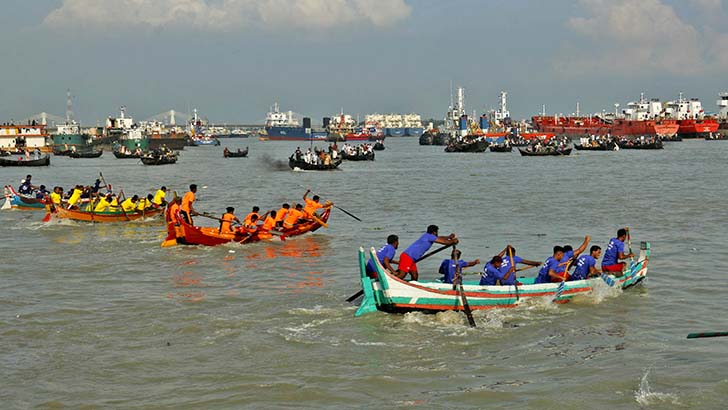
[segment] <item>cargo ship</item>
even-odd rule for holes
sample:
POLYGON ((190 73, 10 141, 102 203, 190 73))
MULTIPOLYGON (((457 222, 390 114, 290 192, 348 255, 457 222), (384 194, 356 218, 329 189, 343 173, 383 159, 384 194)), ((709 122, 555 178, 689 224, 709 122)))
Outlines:
POLYGON ((48 145, 49 135, 46 130, 46 125, 40 124, 33 120, 28 124, 20 125, 16 125, 11 122, 0 125, 0 150, 8 151, 17 150, 33 150, 37 148, 43 152, 48 152, 52 150, 48 145))
POLYGON ((677 121, 679 128, 677 132, 679 137, 686 138, 702 138, 709 137, 718 131, 719 125, 718 121, 714 118, 706 117, 700 100, 696 98, 692 98, 689 100, 685 100, 681 92, 677 100, 666 103, 665 108, 665 114, 677 121))
POLYGON ((311 127, 311 119, 307 117, 302 118, 302 122, 298 120, 298 115, 294 115, 293 111, 281 112, 277 103, 275 103, 270 112, 268 112, 264 129, 266 134, 265 136, 270 140, 325 140, 327 136, 326 131, 314 131, 311 127))
POLYGON ((132 152, 139 150, 144 152, 149 150, 149 138, 144 134, 142 129, 135 124, 133 118, 126 116, 126 106, 120 107, 120 116, 115 118, 113 117, 108 117, 105 124, 105 137, 112 142, 115 151, 124 146, 127 151, 132 152))
POLYGON ((412 113, 403 115, 403 121, 405 128, 405 135, 411 137, 415 137, 419 138, 424 132, 424 128, 422 124, 421 115, 412 113))
POLYGON ((718 132, 722 138, 728 137, 728 92, 719 93, 719 100, 716 101, 719 110, 717 116, 719 125, 718 132))
POLYGON ((676 120, 662 117, 663 113, 662 105, 658 99, 647 101, 642 94, 638 102, 630 102, 618 117, 617 113, 610 115, 578 116, 547 116, 532 116, 532 123, 536 130, 574 138, 574 137, 603 136, 607 135, 628 137, 643 136, 658 136, 669 137, 675 135, 678 131, 679 126, 676 120))
POLYGON ((61 154, 66 153, 74 149, 80 151, 87 149, 92 144, 92 139, 90 135, 83 134, 80 124, 72 120, 67 120, 65 124, 59 125, 56 127, 56 131, 52 136, 52 149, 54 154, 61 154))

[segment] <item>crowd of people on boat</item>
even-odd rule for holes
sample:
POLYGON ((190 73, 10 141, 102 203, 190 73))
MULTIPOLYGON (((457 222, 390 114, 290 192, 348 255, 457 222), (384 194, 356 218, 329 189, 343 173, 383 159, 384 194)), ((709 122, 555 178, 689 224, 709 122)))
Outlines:
POLYGON ((344 143, 342 147, 342 152, 349 156, 364 156, 373 153, 373 146, 369 144, 365 143, 357 145, 350 144, 344 143))
POLYGON ((635 147, 651 145, 662 145, 662 141, 659 137, 655 136, 643 136, 645 135, 633 138, 621 137, 617 140, 619 147, 635 147))
POLYGON ((172 159, 176 159, 177 153, 170 149, 164 144, 159 147, 155 148, 144 154, 144 157, 149 158, 158 159, 167 158, 172 159))
POLYGON ((309 223, 315 221, 323 224, 317 211, 333 207, 333 202, 327 201, 321 204, 321 199, 317 194, 309 198, 310 190, 305 191, 301 203, 283 203, 279 209, 271 209, 262 214, 259 206, 253 206, 251 211, 241 221, 235 213, 235 207, 226 207, 226 211, 219 218, 207 213, 199 213, 193 205, 196 200, 197 184, 190 184, 188 192, 184 196, 175 198, 168 207, 167 218, 168 223, 178 225, 183 222, 194 226, 193 216, 200 216, 215 219, 220 223, 218 233, 225 235, 231 235, 249 237, 256 235, 261 239, 268 239, 275 235, 281 235, 281 233, 295 228, 302 224, 309 223))
POLYGON ((531 141, 530 145, 528 145, 525 151, 530 152, 561 152, 565 151, 570 148, 571 141, 568 137, 564 136, 556 136, 549 139, 541 138, 536 138, 531 141))
POLYGON ((291 158, 298 162, 304 162, 308 164, 315 165, 330 165, 333 159, 338 158, 338 151, 330 148, 328 153, 324 150, 320 150, 315 147, 313 151, 309 147, 305 153, 301 151, 300 147, 299 146, 291 157, 291 158))
POLYGON ((143 155, 143 150, 139 147, 138 147, 134 150, 133 151, 121 144, 118 148, 117 152, 121 154, 128 155, 143 155))
POLYGON ((581 137, 579 140, 581 146, 584 147, 597 148, 601 148, 611 150, 619 150, 619 147, 617 143, 617 139, 608 134, 609 135, 591 135, 587 137, 581 137))
MULTIPOLYGON (((592 239, 588 235, 576 250, 570 245, 558 245, 553 247, 553 253, 543 262, 521 258, 512 245, 507 245, 501 252, 494 256, 484 265, 479 284, 482 286, 509 285, 522 285, 517 279, 516 272, 534 267, 540 267, 534 283, 544 283, 583 280, 606 273, 622 276, 626 265, 624 260, 635 257, 630 248, 627 252, 624 244, 628 239, 629 232, 627 228, 620 228, 615 236, 608 241, 601 264, 601 269, 597 268, 597 262, 602 254, 602 248, 597 245, 590 246, 588 253, 584 253, 592 239), (524 269, 517 269, 518 264, 528 266, 524 269)), ((387 239, 387 244, 376 251, 377 259, 388 272, 401 279, 405 279, 409 275, 412 281, 417 281, 419 276, 416 262, 424 256, 433 244, 455 245, 460 242, 454 233, 447 236, 439 236, 439 228, 435 225, 430 225, 424 234, 402 252, 398 261, 395 255, 399 246, 398 235, 390 235, 387 239)), ((465 268, 481 264, 479 258, 471 261, 463 260, 461 252, 453 247, 450 258, 442 261, 438 272, 443 283, 453 283, 456 276, 465 268)), ((369 260, 366 268, 368 276, 377 278, 377 270, 373 261, 369 260)))

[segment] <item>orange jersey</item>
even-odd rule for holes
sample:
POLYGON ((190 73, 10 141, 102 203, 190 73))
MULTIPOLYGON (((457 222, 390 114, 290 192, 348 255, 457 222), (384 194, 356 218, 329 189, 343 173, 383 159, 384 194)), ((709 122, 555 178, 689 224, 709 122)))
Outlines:
POLYGON ((174 202, 169 206, 168 213, 168 220, 172 222, 178 223, 178 213, 180 209, 180 206, 175 202, 174 202))
POLYGON ((252 212, 247 215, 246 216, 243 222, 244 225, 250 225, 251 223, 252 216, 254 215, 258 216, 259 219, 260 217, 260 215, 254 212, 252 212))
POLYGON ((235 217, 232 213, 226 213, 222 216, 221 220, 222 219, 220 228, 220 232, 223 233, 234 233, 233 229, 232 228, 232 222, 234 221, 235 217))
POLYGON ((281 208, 277 211, 276 215, 275 222, 282 222, 285 218, 289 210, 289 209, 284 208, 281 208))
POLYGON ((277 218, 274 218, 270 216, 268 216, 265 220, 264 224, 262 225, 262 229, 265 230, 269 231, 273 229, 275 227, 276 221, 277 218))
POLYGON ((306 199, 306 204, 304 208, 304 213, 309 216, 314 214, 316 210, 323 208, 323 205, 315 201, 310 199, 306 199))
POLYGON ((290 209, 287 215, 284 220, 284 226, 289 227, 291 227, 298 222, 299 219, 305 216, 304 213, 298 210, 294 209, 290 209))
POLYGON ((195 195, 193 192, 189 191, 183 196, 181 204, 181 210, 186 212, 189 216, 191 210, 191 206, 192 204, 195 200, 195 195))

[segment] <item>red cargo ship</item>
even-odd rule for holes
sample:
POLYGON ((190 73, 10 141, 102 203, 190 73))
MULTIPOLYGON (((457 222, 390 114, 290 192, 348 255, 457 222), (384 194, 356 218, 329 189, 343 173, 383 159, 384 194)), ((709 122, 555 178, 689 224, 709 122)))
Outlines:
POLYGON ((708 137, 713 133, 717 132, 719 125, 718 121, 714 118, 706 117, 700 101, 696 97, 689 100, 684 100, 681 92, 677 101, 666 102, 665 113, 678 122, 679 126, 678 135, 684 138, 703 138, 708 137))
POLYGON ((678 132, 679 127, 676 120, 635 120, 619 118, 612 120, 596 117, 553 117, 536 116, 532 117, 534 127, 539 131, 572 137, 581 137, 594 135, 633 136, 671 136, 678 132))

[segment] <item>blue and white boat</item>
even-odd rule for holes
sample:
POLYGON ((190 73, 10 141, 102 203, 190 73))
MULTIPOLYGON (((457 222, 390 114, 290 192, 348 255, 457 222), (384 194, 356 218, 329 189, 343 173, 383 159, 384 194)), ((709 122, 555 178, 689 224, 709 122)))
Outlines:
POLYGON ((280 112, 278 104, 276 102, 266 117, 265 131, 269 140, 325 140, 327 136, 327 131, 312 131, 311 124, 310 118, 305 117, 299 122, 299 115, 294 115, 293 111, 284 112, 280 112))

